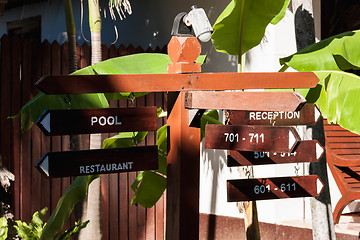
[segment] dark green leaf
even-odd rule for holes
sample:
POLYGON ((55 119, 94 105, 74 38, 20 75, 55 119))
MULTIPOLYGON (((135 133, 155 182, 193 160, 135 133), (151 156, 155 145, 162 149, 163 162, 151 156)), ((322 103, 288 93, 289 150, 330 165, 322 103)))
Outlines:
POLYGON ((233 55, 241 56, 246 52, 260 43, 264 35, 266 27, 281 10, 285 4, 285 0, 232 0, 230 3, 221 14, 216 21, 213 27, 212 39, 214 46, 217 51, 226 53, 233 55))
POLYGON ((122 132, 114 136, 104 140, 102 149, 103 148, 118 148, 131 147, 137 144, 138 144, 144 140, 147 134, 147 132, 122 132))
POLYGON ((290 2, 290 0, 285 0, 284 4, 280 12, 272 19, 271 24, 275 25, 282 20, 286 13, 286 10, 290 2))
POLYGON ((158 200, 159 200, 166 188, 166 178, 163 176, 158 174, 158 173, 151 171, 144 171, 142 180, 137 189, 131 202, 131 204, 139 204, 144 207, 150 208, 154 206, 158 200))
POLYGON ((79 201, 84 199, 87 193, 89 184, 95 179, 99 177, 99 175, 90 175, 86 176, 77 176, 70 186, 62 196, 59 200, 57 205, 55 209, 51 215, 41 235, 40 240, 54 239, 58 232, 63 226, 66 221, 70 215, 74 207, 79 201))
POLYGON ((201 129, 201 141, 205 136, 205 128, 206 124, 223 124, 219 121, 219 117, 218 112, 217 110, 211 110, 211 111, 204 113, 201 118, 201 125, 200 123, 201 129))

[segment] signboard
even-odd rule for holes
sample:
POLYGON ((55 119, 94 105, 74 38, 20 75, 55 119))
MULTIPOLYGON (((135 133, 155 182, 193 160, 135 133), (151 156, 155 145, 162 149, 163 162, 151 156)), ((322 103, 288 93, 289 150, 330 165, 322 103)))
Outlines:
POLYGON ((254 151, 256 152, 244 151, 239 151, 229 150, 228 153, 227 167, 257 165, 270 164, 294 163, 307 162, 318 162, 324 153, 324 149, 317 140, 305 140, 307 141, 302 141, 295 147, 291 153, 281 153, 272 151, 264 152, 254 151))
POLYGON ((298 111, 285 111, 284 109, 281 111, 228 111, 230 123, 233 125, 265 125, 276 126, 299 125, 312 125, 316 124, 319 119, 321 114, 315 104, 306 104, 298 111))
POLYGON ((58 110, 46 110, 39 118, 36 123, 45 134, 50 136, 59 135, 81 134, 98 133, 123 132, 142 131, 157 131, 157 107, 137 107, 135 108, 112 108, 90 109, 80 109, 58 110))
POLYGON ((72 94, 95 93, 132 92, 156 92, 179 91, 190 91, 194 90, 198 91, 226 90, 249 89, 280 89, 303 88, 315 88, 319 80, 313 72, 278 72, 276 73, 206 73, 174 74, 130 74, 108 75, 79 75, 57 76, 46 76, 41 79, 34 85, 39 89, 46 94, 72 94))
POLYGON ((291 152, 299 140, 301 139, 293 127, 279 127, 257 126, 241 125, 237 126, 233 125, 206 125, 205 136, 205 148, 210 149, 222 149, 248 151, 266 151, 287 152, 291 152))
POLYGON ((295 111, 305 104, 306 100, 300 93, 292 91, 277 92, 237 91, 226 92, 222 91, 193 91, 189 92, 186 92, 185 107, 192 109, 214 109, 237 110, 267 111, 295 111))
POLYGON ((138 147, 89 150, 79 151, 57 152, 49 152, 45 154, 36 165, 36 168, 44 175, 49 178, 99 174, 104 174, 125 172, 145 170, 154 170, 158 168, 158 151, 157 146, 136 146, 138 147))
POLYGON ((319 196, 323 188, 323 184, 317 175, 309 175, 307 176, 281 177, 271 178, 250 179, 234 180, 228 180, 227 183, 228 198, 228 202, 249 201, 261 200, 274 199, 289 198, 304 197, 315 197, 319 196))

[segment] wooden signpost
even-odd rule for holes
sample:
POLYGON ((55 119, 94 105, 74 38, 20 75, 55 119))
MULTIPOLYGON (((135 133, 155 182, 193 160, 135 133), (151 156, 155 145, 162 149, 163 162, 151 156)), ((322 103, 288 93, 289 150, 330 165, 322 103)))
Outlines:
MULTIPOLYGON (((73 94, 96 93, 133 92, 150 92, 183 91, 196 91, 228 90, 251 89, 280 89, 303 88, 315 88, 319 80, 314 73, 310 72, 256 73, 190 73, 182 72, 182 74, 175 73, 161 74, 131 74, 109 75, 82 75, 56 76, 44 76, 35 84, 38 89, 47 94, 73 94)), ((182 56, 181 63, 186 63, 187 59, 182 56)))
POLYGON ((51 136, 60 135, 80 134, 99 133, 124 132, 141 131, 157 131, 157 107, 135 107, 133 108, 114 108, 92 109, 80 109, 58 110, 46 110, 39 118, 36 123, 45 135, 51 136))
MULTIPOLYGON (((199 239, 199 213, 200 129, 189 127, 189 108, 209 108, 220 109, 212 105, 203 105, 204 98, 220 97, 214 103, 220 104, 226 95, 243 100, 235 102, 229 101, 220 108, 265 111, 294 111, 300 109, 304 102, 304 98, 296 92, 276 93, 282 96, 282 100, 278 101, 274 93, 261 92, 251 93, 235 92, 217 93, 192 91, 213 91, 251 89, 270 89, 315 88, 319 80, 314 73, 294 73, 290 72, 280 73, 200 73, 201 69, 195 62, 201 51, 200 45, 195 37, 177 37, 173 36, 168 46, 169 55, 172 62, 168 67, 168 74, 135 74, 82 76, 78 75, 64 76, 45 76, 35 84, 41 91, 47 94, 68 94, 130 92, 173 92, 168 94, 168 116, 169 150, 167 158, 167 194, 166 239, 178 240, 183 239, 199 239), (246 108, 246 103, 252 106, 246 108), (261 107, 255 108, 258 103, 261 107), (268 99, 263 102, 263 98, 268 99)), ((149 157, 155 161, 155 147, 138 149, 134 147, 120 150, 100 150, 85 152, 75 152, 73 156, 69 153, 47 153, 36 166, 48 177, 57 177, 62 175, 103 173, 105 167, 106 173, 124 171, 125 167, 135 169, 135 155, 137 160, 145 159, 149 162, 149 157), (119 156, 130 155, 132 160, 119 160, 119 156), (109 159, 106 161, 98 161, 98 158, 109 159), (110 151, 125 151, 115 153, 110 151), (98 154, 96 158, 92 153, 98 154)), ((236 126, 210 126, 206 127, 206 135, 205 139, 207 148, 234 149, 245 151, 273 151, 290 153, 300 140, 296 132, 292 127, 236 126)), ((262 192, 268 188, 272 194, 279 197, 304 195, 306 191, 311 196, 318 194, 314 192, 317 177, 295 177, 295 179, 284 178, 279 182, 267 180, 256 180, 257 185, 253 184, 249 191, 257 191, 262 192), (295 193, 288 193, 294 185, 295 183, 295 193), (290 190, 281 192, 289 183, 290 190)), ((88 129, 98 124, 97 131, 107 125, 120 127, 124 123, 116 125, 116 119, 113 114, 97 116, 97 118, 86 117, 88 129)), ((45 115, 39 123, 48 134, 61 134, 59 124, 52 123, 54 114, 50 112, 50 116, 45 115)), ((241 183, 236 183, 235 198, 243 190, 241 183)), ((146 170, 155 166, 146 165, 146 170)))
POLYGON ((298 143, 298 144, 291 153, 282 153, 274 151, 266 151, 268 152, 258 151, 253 152, 251 151, 228 151, 228 158, 227 165, 228 167, 241 166, 259 165, 270 164, 295 163, 310 162, 318 162, 324 153, 324 149, 317 140, 306 140, 298 143))
POLYGON ((251 91, 221 92, 197 91, 186 92, 185 106, 186 108, 195 109, 212 109, 235 110, 252 110, 256 111, 258 110, 281 111, 294 111, 302 106, 306 101, 304 97, 300 93, 292 91, 276 92, 255 92, 251 91))
POLYGON ((247 151, 266 151, 287 152, 287 153, 291 152, 300 139, 296 131, 293 127, 276 127, 262 126, 240 125, 207 125, 205 132, 205 148, 210 149, 223 149, 247 151))
POLYGON ((234 180, 227 180, 228 198, 228 202, 249 201, 259 200, 276 199, 285 198, 308 197, 318 197, 323 188, 323 184, 317 175, 309 175, 307 176, 279 177, 275 178, 248 179, 234 180))
POLYGON ((78 151, 56 152, 49 152, 45 154, 36 165, 36 168, 44 175, 49 178, 66 177, 73 176, 103 174, 126 172, 145 170, 152 170, 158 168, 158 163, 157 146, 138 146, 138 147, 103 149, 78 151))
MULTIPOLYGON (((306 104, 298 111, 288 111, 284 108, 280 111, 275 111, 274 109, 271 111, 256 111, 256 109, 252 109, 252 111, 228 111, 228 119, 230 120, 230 124, 235 125, 260 125, 279 126, 302 125, 312 125, 316 124, 319 119, 321 114, 315 104, 306 104)), ((286 102, 283 104, 287 104, 286 102)))

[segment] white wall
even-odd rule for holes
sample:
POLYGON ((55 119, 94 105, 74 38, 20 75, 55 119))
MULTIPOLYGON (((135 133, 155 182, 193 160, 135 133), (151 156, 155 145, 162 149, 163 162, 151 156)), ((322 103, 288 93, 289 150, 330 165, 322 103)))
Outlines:
MULTIPOLYGON (((205 150, 203 153, 201 175, 201 180, 200 211, 204 213, 209 213, 228 216, 243 216, 239 213, 235 203, 226 203, 226 180, 229 179, 239 178, 240 174, 236 168, 226 168, 225 151, 205 150), (213 190, 215 185, 217 190, 213 190), (217 179, 213 179, 214 175, 217 179)), ((246 57, 246 72, 276 72, 280 69, 279 58, 284 57, 296 52, 296 44, 294 22, 294 14, 289 8, 283 20, 276 25, 270 25, 267 27, 265 37, 260 45, 249 51, 246 57)), ((293 199, 286 199, 257 201, 258 213, 259 221, 275 223, 306 219, 311 221, 311 213, 310 209, 309 198, 295 198, 293 199)), ((295 167, 300 167, 299 175, 308 175, 308 164, 278 164, 274 165, 254 166, 255 178, 270 177, 292 176, 296 175, 295 167)), ((335 199, 340 196, 336 192, 337 188, 332 180, 331 192, 335 199)), ((320 7, 315 8, 315 24, 319 24, 320 12, 320 7)), ((318 37, 319 26, 314 27, 318 37)))

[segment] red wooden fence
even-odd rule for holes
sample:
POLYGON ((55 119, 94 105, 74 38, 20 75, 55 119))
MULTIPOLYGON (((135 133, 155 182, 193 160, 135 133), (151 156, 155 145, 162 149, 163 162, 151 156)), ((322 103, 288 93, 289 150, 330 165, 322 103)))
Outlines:
MULTIPOLYGON (((16 218, 29 222, 34 212, 46 207, 52 212, 60 197, 71 183, 72 178, 50 179, 44 178, 34 166, 44 153, 50 151, 68 151, 69 137, 63 136, 47 137, 35 126, 22 134, 20 127, 20 118, 8 119, 8 116, 13 116, 17 114, 22 106, 40 92, 32 85, 43 75, 68 75, 68 58, 67 43, 60 45, 56 42, 51 44, 47 41, 40 43, 32 43, 26 40, 21 40, 17 38, 11 39, 4 35, 1 39, 1 106, 0 113, 1 121, 0 146, 2 165, 15 174, 16 179, 12 189, 13 201, 13 210, 16 218)), ((138 173, 122 173, 118 174, 102 175, 101 180, 102 199, 101 206, 103 239, 164 239, 165 210, 164 197, 152 208, 148 209, 130 204, 133 193, 130 187, 138 173)), ((122 44, 118 49, 114 45, 109 48, 104 45, 102 47, 103 60, 114 57, 143 52, 166 52, 166 47, 153 49, 149 48, 145 51, 141 47, 135 48, 131 45, 125 48, 122 44)), ((136 99, 136 106, 143 106, 148 105, 162 107, 166 107, 166 96, 161 93, 152 93, 140 98, 136 99)), ((78 65, 82 68, 90 65, 90 47, 85 44, 78 48, 78 65)), ((149 133, 144 144, 155 144, 156 138, 156 133, 149 133)), ((125 100, 110 102, 111 107, 124 107, 129 103, 125 100)), ((88 148, 89 144, 89 135, 82 135, 84 145, 88 148)), ((164 120, 159 120, 159 126, 164 125, 164 120)), ((74 222, 74 215, 69 221, 74 222)), ((110 136, 103 134, 104 138, 110 136)))

